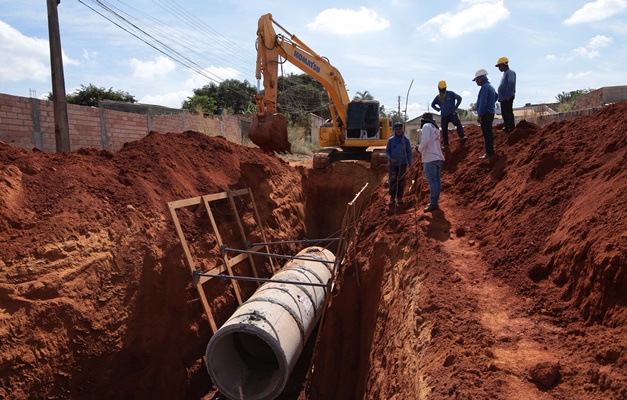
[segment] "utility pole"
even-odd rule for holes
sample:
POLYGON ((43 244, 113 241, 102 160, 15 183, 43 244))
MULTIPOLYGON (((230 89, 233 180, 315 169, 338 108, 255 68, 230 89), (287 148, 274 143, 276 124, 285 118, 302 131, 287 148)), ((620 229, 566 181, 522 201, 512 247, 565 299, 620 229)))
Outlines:
POLYGON ((55 128, 56 153, 69 152, 70 150, 69 126, 63 67, 62 52, 59 28, 57 7, 61 0, 47 0, 50 53, 51 65, 52 87, 55 128))

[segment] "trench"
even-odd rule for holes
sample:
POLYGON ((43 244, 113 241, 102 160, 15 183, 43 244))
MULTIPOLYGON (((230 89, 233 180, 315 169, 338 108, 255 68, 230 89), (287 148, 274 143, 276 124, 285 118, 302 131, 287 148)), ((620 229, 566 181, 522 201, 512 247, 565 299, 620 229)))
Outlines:
MULTIPOLYGON (((324 170, 306 169, 301 169, 301 188, 303 196, 304 222, 307 239, 315 239, 337 237, 340 232, 348 204, 361 191, 363 206, 366 207, 372 195, 380 186, 386 176, 386 168, 372 169, 363 163, 343 162, 335 162, 324 170)), ((283 390, 278 399, 294 399, 302 398, 305 388, 307 377, 312 361, 316 342, 319 332, 319 322, 313 329, 291 373, 283 390)), ((327 247, 335 254, 337 250, 336 245, 332 244, 327 247)), ((326 337, 334 333, 325 332, 326 337)), ((215 399, 223 397, 211 397, 215 399)))

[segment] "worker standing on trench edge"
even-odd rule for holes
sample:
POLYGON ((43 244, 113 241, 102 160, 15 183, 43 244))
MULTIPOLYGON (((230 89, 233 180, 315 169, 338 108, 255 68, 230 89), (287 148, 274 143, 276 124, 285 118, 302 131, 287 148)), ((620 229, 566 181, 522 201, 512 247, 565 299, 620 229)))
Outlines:
POLYGON ((477 121, 481 127, 484 139, 485 153, 480 159, 488 159, 495 155, 494 145, 493 130, 492 124, 493 124, 495 112, 495 103, 497 99, 497 94, 487 77, 488 72, 484 69, 479 69, 475 74, 473 81, 475 81, 477 85, 481 87, 479 91, 476 105, 477 117, 477 121))
POLYGON ((463 145, 468 138, 465 136, 463 126, 456 111, 461 103, 462 97, 454 92, 447 89, 447 85, 446 81, 442 80, 438 82, 438 94, 431 103, 431 107, 440 113, 441 116, 443 147, 445 149, 449 148, 448 127, 449 123, 453 123, 457 130, 457 133, 463 145))
POLYGON ((412 153, 410 140, 404 134, 404 127, 402 123, 395 123, 393 127, 394 135, 389 138, 386 147, 386 154, 388 161, 388 177, 390 200, 388 205, 399 204, 403 204, 404 183, 407 167, 412 164, 412 153))
POLYGON ((422 158, 424 173, 430 188, 430 203, 422 210, 425 212, 431 212, 439 209, 439 200, 441 189, 441 171, 444 159, 444 156, 441 149, 441 138, 440 131, 433 118, 433 114, 426 112, 421 118, 421 124, 422 134, 418 150, 422 158))

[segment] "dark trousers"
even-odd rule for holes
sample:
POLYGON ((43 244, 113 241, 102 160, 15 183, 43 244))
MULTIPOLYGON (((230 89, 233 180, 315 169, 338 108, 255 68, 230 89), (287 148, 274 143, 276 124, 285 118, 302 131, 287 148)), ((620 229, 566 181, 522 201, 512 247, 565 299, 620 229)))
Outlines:
POLYGON ((392 199, 402 199, 404 192, 404 185, 406 172, 407 168, 407 164, 402 164, 399 166, 388 166, 388 173, 389 193, 392 199))
POLYGON ((482 117, 481 126, 485 144, 485 150, 487 155, 494 155, 495 152, 494 149, 493 128, 494 114, 488 113, 484 113, 482 117))
POLYGON ((451 122, 457 129, 457 133, 460 138, 464 138, 464 130, 461 122, 456 112, 454 112, 449 115, 442 117, 441 122, 442 127, 442 131, 443 145, 449 145, 448 132, 448 126, 451 122))
POLYGON ((508 131, 514 130, 515 124, 515 120, 513 112, 513 102, 514 98, 509 99, 511 100, 505 101, 500 101, 501 108, 501 112, 504 122, 504 128, 508 131))

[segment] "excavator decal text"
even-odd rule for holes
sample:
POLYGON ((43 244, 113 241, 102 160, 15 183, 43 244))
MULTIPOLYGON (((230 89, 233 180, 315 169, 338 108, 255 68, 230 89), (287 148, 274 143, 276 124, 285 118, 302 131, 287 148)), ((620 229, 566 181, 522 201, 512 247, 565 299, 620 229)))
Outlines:
POLYGON ((320 68, 315 62, 310 60, 305 56, 300 53, 296 50, 294 50, 294 57, 309 67, 317 73, 320 73, 320 68))

